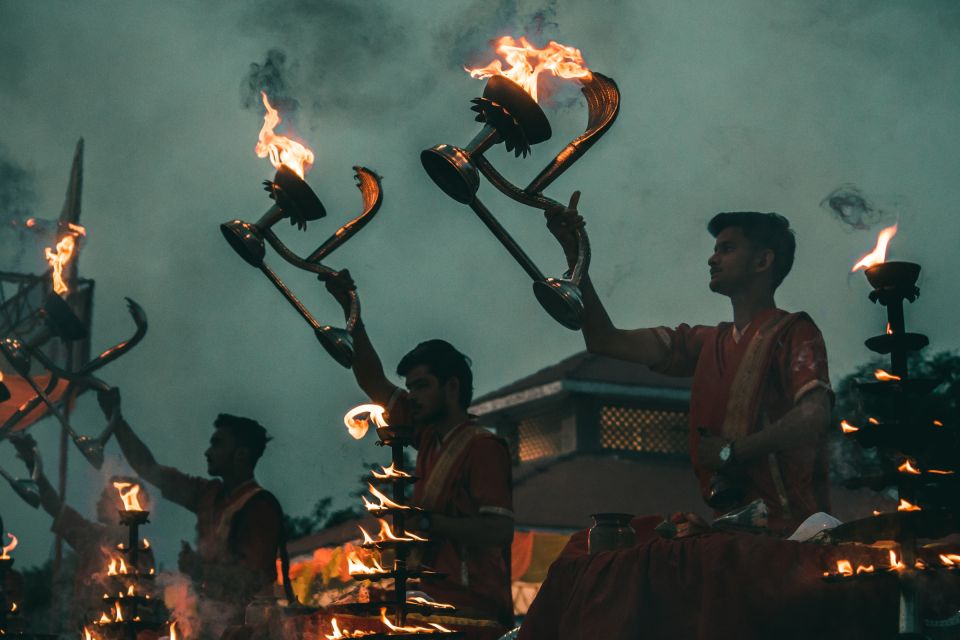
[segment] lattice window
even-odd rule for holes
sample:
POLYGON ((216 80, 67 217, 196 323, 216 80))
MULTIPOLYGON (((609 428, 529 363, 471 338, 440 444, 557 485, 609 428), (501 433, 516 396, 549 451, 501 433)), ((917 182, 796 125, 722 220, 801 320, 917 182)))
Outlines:
POLYGON ((564 452, 563 426, 562 422, 563 416, 560 412, 555 411, 525 418, 518 424, 518 457, 521 462, 527 461, 564 452))
POLYGON ((620 406, 602 406, 600 413, 600 446, 605 449, 671 454, 685 454, 687 450, 687 417, 685 412, 636 408, 620 406))

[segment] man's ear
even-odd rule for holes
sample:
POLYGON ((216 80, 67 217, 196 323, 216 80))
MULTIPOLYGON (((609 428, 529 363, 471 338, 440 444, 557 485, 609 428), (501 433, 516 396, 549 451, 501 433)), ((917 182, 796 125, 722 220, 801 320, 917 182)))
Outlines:
POLYGON ((459 395, 460 381, 456 376, 452 376, 443 384, 446 397, 452 398, 454 402, 459 403, 459 395))
POLYGON ((766 271, 771 270, 775 259, 775 254, 773 250, 769 249, 765 249, 755 253, 755 271, 759 273, 766 271))

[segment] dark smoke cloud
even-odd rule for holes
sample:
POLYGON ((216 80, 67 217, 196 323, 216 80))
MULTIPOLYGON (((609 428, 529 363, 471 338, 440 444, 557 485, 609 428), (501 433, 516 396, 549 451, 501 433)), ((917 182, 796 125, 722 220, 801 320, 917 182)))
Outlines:
POLYGON ((0 145, 0 270, 19 270, 22 266, 24 257, 28 248, 33 251, 36 240, 26 241, 36 234, 29 233, 24 224, 26 219, 33 214, 36 203, 33 173, 20 166, 6 147, 0 145))
POLYGON ((244 108, 262 112, 261 91, 266 93, 272 106, 282 113, 290 115, 299 108, 299 101, 294 97, 297 73, 299 69, 298 61, 287 62, 287 54, 282 50, 275 48, 268 50, 264 63, 252 63, 241 90, 241 101, 244 108))
MULTIPOLYGON (((321 2, 306 0, 269 0, 251 5, 241 18, 241 27, 255 34, 261 34, 284 41, 288 56, 299 61, 297 80, 297 98, 316 111, 344 110, 352 113, 381 112, 386 108, 417 105, 434 84, 432 70, 424 63, 418 43, 409 41, 412 31, 397 14, 393 3, 380 0, 325 0, 321 2), (404 85, 398 89, 396 79, 403 76, 404 85)), ((280 78, 284 80, 286 71, 280 66, 280 78)))
POLYGON ((886 212, 873 206, 859 188, 851 184, 844 184, 830 193, 821 201, 820 206, 831 212, 837 220, 853 229, 862 230, 867 230, 888 217, 886 212))

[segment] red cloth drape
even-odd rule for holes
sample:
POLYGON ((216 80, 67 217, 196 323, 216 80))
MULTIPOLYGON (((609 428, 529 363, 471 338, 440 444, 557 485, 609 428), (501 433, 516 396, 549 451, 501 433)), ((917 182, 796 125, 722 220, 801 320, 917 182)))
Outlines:
MULTIPOLYGON (((521 628, 520 640, 568 640, 594 638, 609 640, 749 640, 831 638, 862 640, 894 637, 897 626, 898 606, 897 580, 892 574, 835 584, 822 581, 823 572, 836 566, 838 558, 885 568, 888 564, 886 551, 860 546, 831 546, 792 542, 764 536, 729 533, 714 533, 678 540, 659 539, 653 530, 660 517, 635 518, 638 542, 633 548, 589 556, 586 552, 586 532, 576 533, 552 567, 521 628)), ((930 579, 939 582, 927 591, 937 594, 942 611, 957 610, 957 584, 960 576, 939 572, 930 579)))

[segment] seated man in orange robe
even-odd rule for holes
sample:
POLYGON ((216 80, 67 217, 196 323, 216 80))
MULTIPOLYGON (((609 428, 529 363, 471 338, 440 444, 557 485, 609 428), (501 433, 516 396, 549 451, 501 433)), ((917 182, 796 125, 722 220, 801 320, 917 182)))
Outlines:
MULTIPOLYGON (((413 426, 418 436, 416 474, 420 479, 415 486, 412 503, 426 511, 411 527, 428 540, 421 563, 446 575, 441 579, 423 579, 421 589, 436 600, 457 606, 456 617, 439 622, 466 631, 470 639, 497 638, 513 625, 510 573, 510 546, 513 535, 511 460, 506 442, 479 426, 467 412, 473 391, 469 359, 444 340, 430 340, 420 344, 401 359, 396 372, 405 378, 406 392, 387 380, 380 360, 362 324, 353 332, 355 354, 353 369, 358 384, 371 400, 387 408, 391 426, 413 426)), ((328 288, 347 309, 346 292, 355 286, 345 270, 339 279, 328 282, 328 288)))
MULTIPOLYGON (((828 510, 826 435, 832 403, 825 346, 820 332, 808 315, 778 310, 773 294, 792 268, 796 241, 786 218, 774 213, 735 212, 717 214, 707 227, 715 239, 714 251, 708 261, 711 290, 731 299, 734 320, 713 326, 680 326, 626 330, 615 327, 588 278, 582 287, 585 310, 582 331, 589 352, 642 364, 668 375, 693 376, 689 417, 690 456, 704 497, 718 512, 731 510, 759 498, 768 506, 771 529, 786 534, 813 513, 828 510)), ((571 266, 576 260, 575 230, 584 223, 576 208, 580 192, 575 193, 568 206, 546 211, 548 227, 563 247, 571 266)))
POLYGON ((191 577, 200 599, 201 636, 218 637, 228 626, 242 624, 245 606, 257 595, 272 595, 272 586, 277 578, 276 559, 279 553, 286 566, 283 539, 282 510, 277 499, 255 481, 254 471, 269 439, 263 426, 251 419, 224 414, 218 416, 205 454, 209 474, 217 479, 195 477, 159 463, 121 415, 119 393, 115 390, 101 402, 105 415, 116 421, 116 437, 126 459, 142 478, 160 489, 164 497, 195 513, 197 517, 197 551, 184 542, 179 559, 179 569, 191 577))

